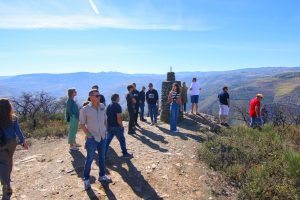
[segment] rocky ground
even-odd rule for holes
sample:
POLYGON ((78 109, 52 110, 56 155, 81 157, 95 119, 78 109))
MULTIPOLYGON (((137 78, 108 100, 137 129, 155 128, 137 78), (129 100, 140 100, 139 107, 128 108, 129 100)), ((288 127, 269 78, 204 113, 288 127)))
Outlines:
POLYGON ((236 193, 235 189, 227 185, 222 176, 208 168, 205 164, 198 160, 198 149, 202 142, 209 137, 214 136, 213 131, 219 127, 212 122, 212 118, 208 116, 200 117, 202 116, 185 115, 183 121, 179 124, 180 133, 174 133, 169 131, 169 126, 161 122, 156 126, 152 126, 148 123, 144 123, 140 122, 141 128, 137 130, 137 135, 126 135, 127 146, 129 151, 134 154, 134 158, 130 159, 125 159, 121 158, 121 152, 119 144, 116 138, 113 141, 108 156, 107 169, 109 176, 113 179, 113 183, 107 185, 103 185, 97 181, 98 175, 98 166, 96 162, 93 163, 91 174, 92 189, 88 191, 84 191, 82 176, 86 152, 84 148, 84 138, 83 134, 80 130, 77 136, 77 140, 82 146, 79 151, 69 152, 66 139, 31 140, 32 144, 28 151, 19 149, 15 153, 12 185, 14 189, 14 193, 11 199, 26 199, 30 200, 51 199, 74 199, 78 200, 89 199, 122 199, 126 200, 145 199, 153 200, 158 199, 182 200, 223 199, 236 199, 236 193))

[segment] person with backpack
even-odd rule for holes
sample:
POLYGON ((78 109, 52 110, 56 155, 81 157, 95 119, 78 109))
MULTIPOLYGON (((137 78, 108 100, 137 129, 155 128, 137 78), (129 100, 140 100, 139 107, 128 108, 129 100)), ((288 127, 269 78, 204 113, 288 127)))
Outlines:
POLYGON ((23 145, 24 149, 28 149, 28 145, 24 138, 22 131, 20 129, 17 117, 14 115, 13 111, 12 106, 8 99, 3 99, 3 97, 0 101, 0 178, 2 186, 3 195, 3 199, 7 197, 8 199, 12 195, 13 191, 11 185, 11 175, 13 164, 13 157, 17 144, 23 145), (16 138, 18 137, 18 143, 16 138))
POLYGON ((74 99, 77 94, 77 92, 75 88, 72 88, 68 89, 68 97, 66 105, 66 114, 67 122, 69 123, 68 142, 69 146, 70 144, 70 150, 79 150, 78 146, 81 146, 76 143, 76 134, 78 129, 79 115, 79 111, 78 106, 74 100, 74 99))

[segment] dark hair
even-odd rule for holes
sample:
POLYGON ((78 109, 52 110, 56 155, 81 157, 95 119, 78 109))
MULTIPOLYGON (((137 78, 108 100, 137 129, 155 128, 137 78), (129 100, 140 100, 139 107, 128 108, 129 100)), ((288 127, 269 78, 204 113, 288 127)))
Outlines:
POLYGON ((89 99, 88 101, 85 101, 82 106, 83 107, 89 104, 90 103, 89 99))
POLYGON ((93 90, 89 91, 89 96, 93 96, 94 94, 94 92, 99 92, 99 91, 95 89, 91 89, 93 90))
POLYGON ((0 100, 0 124, 1 128, 7 128, 13 121, 13 113, 12 106, 8 99, 3 98, 1 99, 0 100))
POLYGON ((193 77, 192 81, 197 81, 196 77, 193 77))
POLYGON ((129 92, 131 88, 135 88, 134 87, 133 85, 129 85, 128 84, 127 89, 129 92))
POLYGON ((74 88, 69 88, 68 91, 68 97, 70 98, 73 94, 74 90, 75 91, 77 90, 74 88))
POLYGON ((173 83, 173 86, 176 86, 176 92, 179 93, 181 92, 181 89, 178 83, 173 83))
POLYGON ((117 102, 115 101, 119 98, 119 94, 114 93, 111 97, 111 101, 113 102, 117 102))
POLYGON ((99 90, 99 86, 97 85, 93 85, 92 88, 93 89, 99 90))
POLYGON ((223 91, 229 88, 227 87, 229 86, 224 86, 223 89, 223 91))

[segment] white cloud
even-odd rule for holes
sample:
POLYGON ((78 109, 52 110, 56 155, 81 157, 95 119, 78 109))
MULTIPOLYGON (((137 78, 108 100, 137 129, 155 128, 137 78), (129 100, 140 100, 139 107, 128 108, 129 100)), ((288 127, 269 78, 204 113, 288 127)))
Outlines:
POLYGON ((81 0, 66 0, 62 1, 30 0, 25 1, 13 0, 10 2, 0 2, 0 29, 79 29, 102 28, 134 29, 141 30, 181 30, 204 31, 216 29, 216 26, 212 26, 204 20, 196 16, 184 16, 181 12, 181 5, 177 4, 176 9, 169 5, 159 6, 147 1, 138 1, 137 4, 124 2, 118 4, 107 1, 101 1, 101 3, 95 4, 96 0, 89 0, 89 2, 81 0), (99 11, 96 5, 101 5, 101 14, 99 11))
POLYGON ((97 15, 99 14, 99 12, 96 6, 92 0, 89 0, 89 2, 92 8, 97 15))
POLYGON ((43 15, 41 16, 7 16, 1 17, 0 24, 0 29, 77 29, 100 28, 113 28, 126 29, 149 30, 180 30, 201 31, 205 31, 215 29, 215 27, 196 25, 198 26, 190 25, 176 24, 158 23, 154 23, 148 22, 145 23, 133 20, 113 18, 97 17, 83 15, 65 16, 61 16, 43 15))

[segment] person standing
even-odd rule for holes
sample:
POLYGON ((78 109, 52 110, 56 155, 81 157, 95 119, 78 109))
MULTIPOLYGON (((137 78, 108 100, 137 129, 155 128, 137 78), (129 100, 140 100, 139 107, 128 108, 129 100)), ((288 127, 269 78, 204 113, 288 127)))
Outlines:
POLYGON ((191 109, 192 114, 198 114, 198 105, 199 97, 199 93, 201 89, 198 83, 197 84, 197 79, 194 77, 192 80, 192 82, 189 89, 190 89, 191 100, 192 106, 192 111, 191 109))
POLYGON ((122 148, 122 153, 124 158, 131 158, 134 156, 128 152, 126 147, 126 143, 124 133, 124 129, 122 121, 122 109, 119 103, 120 99, 119 95, 114 93, 111 97, 111 104, 109 104, 106 111, 107 117, 108 131, 106 149, 105 153, 106 157, 107 155, 108 148, 114 136, 116 136, 120 144, 121 150, 122 148))
POLYGON ((78 147, 80 145, 76 144, 76 134, 78 129, 79 115, 79 111, 78 106, 75 101, 74 99, 77 94, 77 92, 75 88, 71 88, 69 89, 68 90, 68 97, 66 105, 66 115, 67 120, 69 123, 68 142, 68 143, 70 146, 70 150, 79 150, 78 147))
POLYGON ((135 128, 134 123, 135 125, 136 109, 136 100, 133 93, 134 87, 133 85, 129 85, 127 86, 128 94, 126 96, 127 105, 127 109, 129 113, 129 121, 128 130, 128 134, 135 134, 135 128))
POLYGON ((183 111, 186 112, 186 105, 188 101, 187 95, 187 91, 188 89, 186 85, 186 82, 183 82, 183 85, 181 89, 182 89, 181 93, 182 95, 182 99, 183 111))
POLYGON ((222 92, 218 94, 219 104, 219 118, 222 126, 230 127, 229 126, 227 122, 229 113, 230 101, 229 97, 228 88, 227 86, 224 86, 222 92))
POLYGON ((17 144, 22 145, 24 149, 28 149, 28 145, 24 138, 22 131, 20 129, 17 117, 14 115, 13 111, 12 106, 8 99, 0 99, 0 133, 1 137, 0 148, 0 178, 2 186, 3 199, 7 198, 9 199, 13 192, 11 185, 11 174, 13 166, 13 157, 17 144), (18 144, 15 138, 18 137, 18 144))
POLYGON ((250 118, 250 126, 251 128, 255 128, 257 125, 260 130, 263 123, 262 122, 260 110, 261 106, 261 102, 264 97, 262 94, 257 94, 255 98, 253 98, 250 102, 250 108, 249 112, 250 118))
POLYGON ((178 121, 179 110, 182 111, 181 104, 181 93, 179 84, 175 83, 174 83, 170 92, 168 96, 168 101, 170 104, 170 130, 173 132, 179 132, 179 130, 177 128, 177 119, 178 121))
POLYGON ((139 99, 140 115, 140 121, 144 121, 142 122, 148 121, 144 118, 144 114, 145 100, 145 88, 146 90, 145 86, 143 86, 141 91, 139 93, 139 99))
POLYGON ((136 88, 136 83, 132 83, 133 87, 134 87, 133 92, 132 92, 135 99, 136 104, 135 105, 135 111, 136 109, 134 121, 135 126, 139 127, 141 126, 137 123, 139 108, 139 92, 136 88))
POLYGON ((148 87, 149 87, 148 91, 146 93, 146 99, 148 106, 148 110, 150 115, 151 121, 151 125, 153 125, 157 124, 157 112, 159 108, 159 98, 157 90, 153 88, 153 84, 151 83, 149 83, 148 87))
POLYGON ((106 114, 105 105, 99 102, 100 95, 98 91, 94 89, 89 92, 89 96, 91 102, 80 110, 80 126, 85 134, 86 137, 85 148, 87 151, 87 155, 85 164, 84 169, 84 186, 86 190, 91 189, 90 180, 89 181, 90 176, 91 166, 93 161, 96 149, 98 151, 99 165, 100 170, 99 171, 99 176, 98 180, 101 182, 108 183, 112 182, 111 178, 106 175, 105 169, 105 155, 107 135, 107 118, 106 114))
POLYGON ((104 95, 101 94, 99 88, 99 86, 98 85, 94 85, 93 84, 92 89, 97 89, 95 90, 99 91, 100 95, 99 99, 100 103, 102 103, 106 106, 105 98, 104 95))

